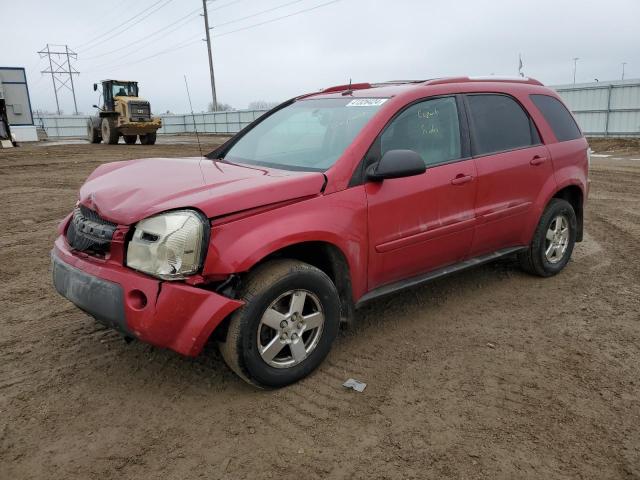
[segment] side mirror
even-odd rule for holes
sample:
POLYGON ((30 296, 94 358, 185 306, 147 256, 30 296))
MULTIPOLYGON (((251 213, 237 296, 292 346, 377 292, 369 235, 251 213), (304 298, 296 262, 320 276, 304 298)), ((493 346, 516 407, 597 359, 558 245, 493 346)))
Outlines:
POLYGON ((410 150, 390 150, 385 153, 379 162, 369 167, 367 171, 367 179, 375 181, 412 176, 421 174, 426 171, 426 164, 417 152, 410 150))
POLYGON ((95 82, 93 85, 93 90, 96 91, 97 91, 98 86, 97 85, 95 82))
POLYGON ((99 106, 94 104, 94 105, 91 106, 94 108, 95 108, 99 109, 100 107, 99 106))

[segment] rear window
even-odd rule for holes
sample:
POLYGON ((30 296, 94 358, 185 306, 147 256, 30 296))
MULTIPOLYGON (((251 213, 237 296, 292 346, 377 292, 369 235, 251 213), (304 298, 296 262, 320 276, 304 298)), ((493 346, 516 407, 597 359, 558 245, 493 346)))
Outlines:
POLYGON ((509 96, 492 94, 467 95, 470 118, 472 124, 473 142, 473 155, 482 155, 528 147, 539 143, 537 132, 528 115, 518 103, 509 96))
POLYGON ((580 130, 573 117, 564 105, 557 99, 548 95, 534 94, 529 96, 533 102, 540 111, 552 129, 558 141, 567 141, 582 137, 580 130))

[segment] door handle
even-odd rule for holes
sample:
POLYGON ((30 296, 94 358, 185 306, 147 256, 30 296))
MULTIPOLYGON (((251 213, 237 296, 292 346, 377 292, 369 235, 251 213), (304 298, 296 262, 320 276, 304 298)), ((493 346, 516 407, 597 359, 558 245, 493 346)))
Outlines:
POLYGON ((473 176, 469 175, 459 174, 449 182, 453 185, 462 185, 472 181, 473 180, 473 176))
POLYGON ((537 155, 536 155, 531 159, 530 163, 532 166, 536 166, 540 165, 546 161, 547 159, 548 158, 543 156, 537 155))

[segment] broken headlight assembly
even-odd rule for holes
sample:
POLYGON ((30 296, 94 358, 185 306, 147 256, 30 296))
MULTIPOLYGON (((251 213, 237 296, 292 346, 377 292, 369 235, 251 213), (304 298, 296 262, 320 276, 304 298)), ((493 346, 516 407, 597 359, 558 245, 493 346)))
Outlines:
POLYGON ((166 280, 178 280, 194 274, 201 268, 204 257, 204 249, 209 233, 207 220, 199 213, 193 210, 178 210, 164 213, 147 218, 137 223, 132 237, 128 244, 126 265, 131 268, 157 277, 166 280))

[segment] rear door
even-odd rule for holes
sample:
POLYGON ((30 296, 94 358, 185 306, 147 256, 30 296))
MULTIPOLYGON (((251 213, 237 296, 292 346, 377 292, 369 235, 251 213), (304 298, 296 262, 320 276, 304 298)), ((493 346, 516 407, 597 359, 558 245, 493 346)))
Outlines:
POLYGON ((541 142, 535 125, 524 109, 513 97, 503 94, 469 94, 465 96, 471 134, 472 151, 477 169, 477 197, 475 211, 477 221, 470 256, 477 256, 504 248, 528 243, 528 234, 533 217, 537 215, 534 204, 544 184, 554 173, 548 150, 541 142))
POLYGON ((409 149, 420 154, 427 166, 426 173, 417 176, 365 183, 368 204, 369 244, 369 288, 371 289, 460 261, 467 255, 472 242, 476 188, 474 162, 470 157, 467 132, 461 128, 458 100, 454 95, 424 100, 409 106, 396 116, 377 139, 367 157, 367 162, 372 165, 388 150, 409 149))

